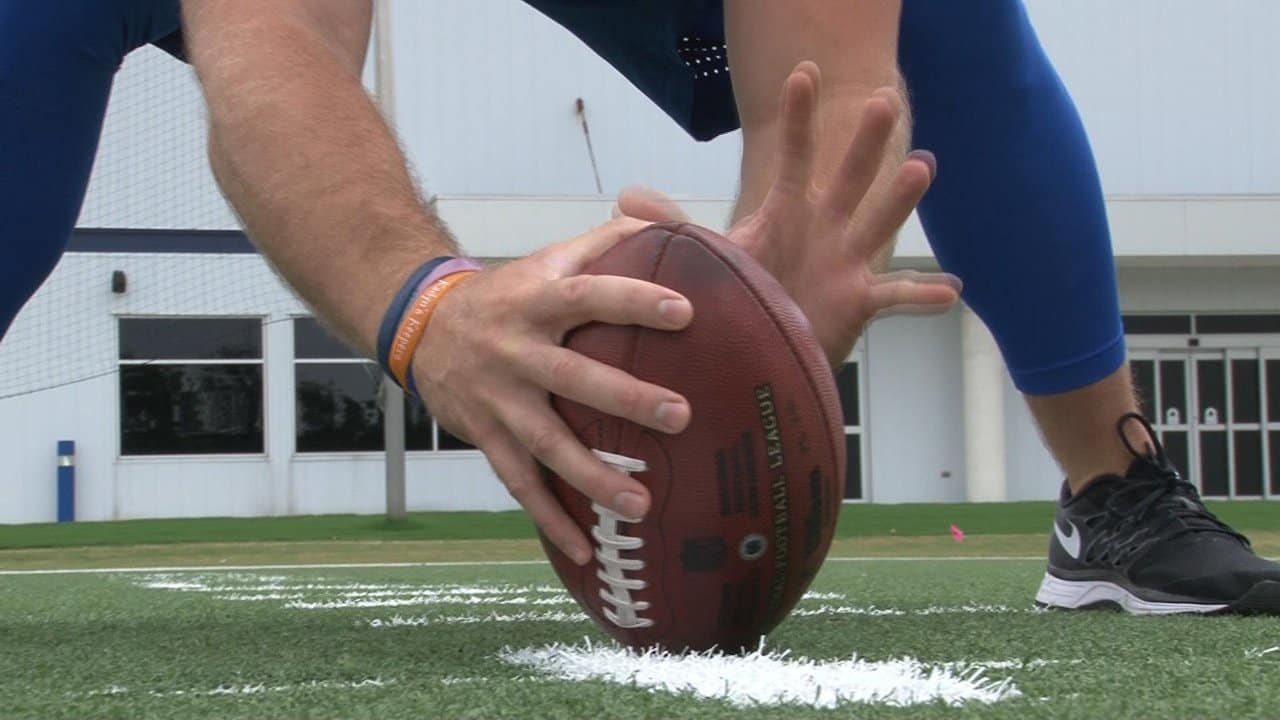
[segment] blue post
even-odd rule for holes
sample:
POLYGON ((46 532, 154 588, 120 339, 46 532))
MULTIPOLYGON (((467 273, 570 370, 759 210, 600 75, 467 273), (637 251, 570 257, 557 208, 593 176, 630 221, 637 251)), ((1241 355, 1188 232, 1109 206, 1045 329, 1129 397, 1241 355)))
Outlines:
POLYGON ((75 520, 75 441, 61 440, 57 444, 58 459, 57 476, 57 522, 70 522, 75 520))

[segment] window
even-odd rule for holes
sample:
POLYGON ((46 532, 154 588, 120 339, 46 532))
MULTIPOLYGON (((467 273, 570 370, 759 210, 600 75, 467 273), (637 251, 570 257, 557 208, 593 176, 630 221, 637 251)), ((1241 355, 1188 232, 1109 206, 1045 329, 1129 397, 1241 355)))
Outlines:
POLYGON ((125 456, 264 453, 262 323, 257 318, 121 318, 119 322, 119 353, 121 452, 125 456))
POLYGON ((1122 317, 1126 335, 1144 335, 1159 334, 1182 335, 1244 334, 1271 334, 1280 333, 1280 314, 1202 314, 1192 315, 1130 314, 1122 317))
POLYGON ((844 364, 836 374, 836 381, 843 412, 847 465, 844 487, 844 500, 865 500, 864 484, 863 449, 864 432, 861 422, 861 365, 859 361, 853 360, 844 364))
MULTIPOLYGON (((294 321, 296 435, 296 450, 300 453, 379 452, 384 450, 384 431, 379 392, 383 374, 377 364, 357 355, 330 334, 314 318, 299 318, 294 321)), ((426 408, 417 400, 405 397, 406 449, 412 451, 434 450, 469 450, 475 448, 437 427, 426 408)))

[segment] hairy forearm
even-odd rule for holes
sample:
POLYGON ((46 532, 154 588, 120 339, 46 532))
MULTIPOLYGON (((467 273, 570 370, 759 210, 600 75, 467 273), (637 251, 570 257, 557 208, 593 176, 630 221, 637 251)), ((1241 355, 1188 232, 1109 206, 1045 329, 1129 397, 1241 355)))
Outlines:
POLYGON ((445 228, 422 202, 394 137, 360 83, 358 64, 303 13, 231 11, 221 3, 188 3, 185 16, 189 49, 209 106, 211 163, 219 184, 259 249, 320 316, 361 351, 372 355, 380 316, 402 281, 426 257, 453 252, 455 247, 445 228))

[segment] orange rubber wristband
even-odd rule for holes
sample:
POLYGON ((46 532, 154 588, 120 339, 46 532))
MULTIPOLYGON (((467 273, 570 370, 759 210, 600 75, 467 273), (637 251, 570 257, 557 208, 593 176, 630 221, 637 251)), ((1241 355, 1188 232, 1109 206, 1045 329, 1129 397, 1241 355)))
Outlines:
POLYGON ((430 285, 413 301, 397 329, 388 357, 388 362, 394 378, 402 387, 409 387, 408 374, 413 356, 422 339, 425 329, 441 298, 464 280, 476 271, 471 270, 454 273, 441 278, 430 285))

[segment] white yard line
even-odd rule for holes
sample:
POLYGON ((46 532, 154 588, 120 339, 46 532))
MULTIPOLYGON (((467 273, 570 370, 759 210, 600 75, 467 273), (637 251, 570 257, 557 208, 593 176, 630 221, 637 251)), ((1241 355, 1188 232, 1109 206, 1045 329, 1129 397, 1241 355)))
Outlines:
MULTIPOLYGON (((510 560, 504 561, 383 562, 363 563, 340 563, 239 565, 132 567, 21 570, 0 570, 1 576, 84 574, 150 573, 167 572, 232 572, 239 571, 332 569, 466 567, 548 565, 546 560, 510 560)), ((827 558, 827 562, 932 561, 1044 561, 1043 557, 1025 556, 980 556, 958 557, 888 556, 836 556, 827 558)))
MULTIPOLYGON (((177 572, 233 572, 237 571, 354 569, 460 567, 509 566, 524 566, 547 565, 546 560, 509 560, 501 561, 390 562, 309 564, 184 566, 97 568, 19 570, 0 570, 0 576, 21 576, 177 572)), ((1045 562, 1044 556, 973 556, 951 557, 901 556, 836 556, 827 558, 826 562, 959 562, 964 561, 987 562, 1045 562)), ((1272 557, 1268 560, 1280 561, 1280 557, 1272 557)))

